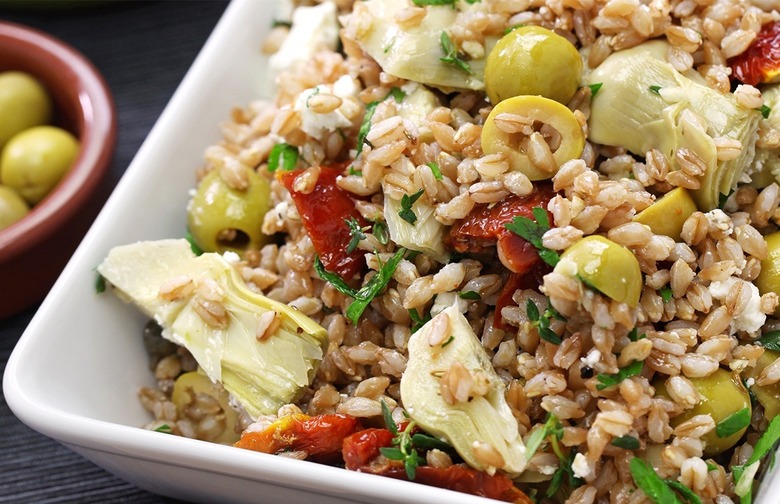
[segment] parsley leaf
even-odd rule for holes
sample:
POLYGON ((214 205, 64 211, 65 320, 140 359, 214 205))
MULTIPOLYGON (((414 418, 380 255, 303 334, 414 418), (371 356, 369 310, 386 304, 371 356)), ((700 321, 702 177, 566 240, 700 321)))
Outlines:
POLYGON ((569 487, 572 489, 580 486, 583 482, 583 480, 574 476, 572 465, 575 457, 577 453, 576 449, 572 449, 567 457, 561 458, 559 465, 553 475, 546 493, 546 497, 551 498, 557 493, 561 486, 565 476, 567 476, 569 487))
POLYGON ((444 178, 443 177, 442 173, 438 164, 434 162, 430 162, 426 164, 431 170, 436 180, 441 180, 444 178))
POLYGON ((543 261, 549 265, 554 267, 558 262, 560 257, 556 251, 548 249, 542 244, 542 237, 546 231, 550 229, 549 221, 546 210, 540 207, 534 207, 532 211, 535 218, 535 221, 523 216, 515 216, 512 222, 505 224, 506 229, 518 235, 536 247, 538 254, 543 261))
POLYGON ((417 215, 413 212, 412 207, 417 200, 421 197, 425 189, 421 189, 412 195, 404 194, 401 200, 401 209, 397 215, 410 224, 414 225, 417 220, 417 215))
POLYGON ((454 6, 457 0, 413 0, 414 6, 443 5, 450 5, 454 6))
POLYGON ((357 297, 357 291, 351 287, 337 274, 329 272, 325 269, 318 255, 314 258, 314 266, 315 270, 322 279, 328 281, 338 291, 353 298, 357 297))
POLYGON ((516 29, 522 27, 527 26, 524 24, 516 24, 506 28, 503 33, 503 35, 506 35, 510 33, 516 29))
POLYGON ((277 143, 270 151, 268 163, 268 170, 271 172, 275 172, 280 166, 283 170, 288 171, 293 170, 298 162, 299 152, 297 147, 284 143, 277 143))
POLYGON ((542 315, 533 300, 529 298, 526 303, 526 313, 533 327, 537 328, 540 338, 553 344, 558 345, 562 342, 561 337, 550 328, 551 318, 557 318, 561 316, 556 310, 550 306, 548 300, 548 307, 542 315))
POLYGON ((99 273, 97 273, 96 272, 97 276, 95 283, 95 289, 97 294, 100 294, 106 291, 106 282, 105 278, 99 273))
POLYGON ((481 296, 478 292, 474 291, 463 291, 459 292, 459 294, 460 299, 471 300, 480 300, 481 296))
POLYGON ((667 303, 672 299, 673 295, 673 291, 671 288, 667 287, 662 287, 659 291, 659 295, 661 296, 664 303, 667 303))
POLYGON ((463 60, 459 58, 457 49, 454 43, 446 31, 442 31, 440 37, 440 44, 445 56, 439 58, 442 62, 450 64, 470 75, 474 74, 469 65, 463 60))
POLYGON ((733 189, 731 190, 730 190, 728 194, 720 193, 719 192, 718 199, 718 208, 722 210, 725 206, 729 197, 733 194, 735 190, 733 189))
POLYGON ((382 221, 376 221, 373 226, 372 233, 379 243, 386 246, 389 242, 389 232, 386 223, 382 221))
POLYGON ((660 92, 661 86, 656 85, 652 85, 650 86, 649 87, 649 91, 654 94, 659 95, 660 95, 660 92))
POLYGON ((643 366, 643 361, 636 361, 623 368, 619 369, 618 373, 614 374, 598 374, 597 379, 599 383, 596 386, 597 390, 602 390, 617 385, 625 379, 634 376, 638 375, 642 372, 643 366))
POLYGON ((763 118, 766 119, 768 118, 771 112, 771 107, 768 106, 764 104, 760 109, 763 118))
POLYGON ((356 326, 359 319, 365 309, 373 299, 387 284, 390 280, 395 270, 406 252, 406 248, 400 248, 385 264, 380 261, 380 268, 372 278, 360 289, 355 293, 354 300, 347 308, 345 314, 350 321, 356 326))
POLYGON ((638 330, 635 326, 628 334, 628 338, 633 342, 646 338, 646 334, 638 334, 638 330))
POLYGON ((549 436, 553 435, 557 439, 561 439, 563 435, 563 427, 562 425, 556 416, 548 413, 545 423, 539 428, 533 431, 527 440, 525 445, 526 449, 525 454, 526 460, 530 460, 539 448, 544 440, 549 436))
POLYGON ((613 439, 610 444, 624 449, 633 450, 639 449, 640 443, 638 439, 630 435, 625 435, 613 439))
POLYGON ((169 434, 173 434, 173 430, 171 426, 167 424, 163 424, 154 429, 155 432, 157 432, 169 434))
POLYGON ((454 341, 455 338, 454 335, 450 335, 450 337, 440 346, 443 348, 445 347, 454 341))
POLYGON ((670 478, 663 481, 667 484, 667 485, 678 492, 688 502, 692 504, 701 504, 701 500, 697 494, 692 490, 685 485, 678 481, 670 478))
POLYGON ((750 409, 746 407, 724 418, 716 424, 716 435, 720 438, 726 438, 735 434, 749 425, 751 417, 750 409))
POLYGON ((780 330, 776 331, 771 331, 762 335, 762 337, 757 340, 756 339, 756 343, 762 346, 767 349, 775 351, 780 351, 780 330))
POLYGON ((412 321, 411 333, 415 333, 419 329, 432 318, 430 313, 426 314, 424 317, 420 317, 417 309, 409 309, 408 312, 412 321))
POLYGON ((392 87, 385 99, 385 100, 390 97, 394 98, 397 103, 401 103, 407 94, 399 87, 392 87))
POLYGON ((350 255, 356 248, 360 241, 366 238, 365 232, 369 227, 361 228, 359 222, 353 217, 344 219, 349 229, 351 238, 347 246, 346 251, 350 255))
MULTIPOLYGON (((425 463, 425 459, 420 456, 414 446, 414 438, 411 434, 415 427, 415 421, 410 421, 402 432, 392 418, 392 415, 386 403, 382 399, 381 404, 383 417, 387 428, 394 436, 392 443, 395 447, 381 447, 380 452, 387 458, 391 460, 403 461, 406 473, 409 480, 414 480, 416 475, 416 468, 420 465, 425 463)), ((429 436, 424 436, 431 439, 426 439, 424 442, 429 444, 436 439, 429 436)))
POLYGON ((377 107, 380 102, 377 100, 366 105, 366 110, 358 132, 356 150, 356 154, 358 155, 362 152, 363 146, 366 141, 366 137, 369 131, 371 125, 371 121, 377 107))
POLYGON ((630 461, 630 471, 635 483, 645 494, 648 498, 657 504, 681 504, 680 500, 674 492, 658 474, 654 470, 651 465, 640 458, 636 457, 630 461))
POLYGON ((188 228, 185 234, 185 239, 189 242, 192 252, 197 255, 202 255, 204 251, 198 246, 192 233, 188 228))
POLYGON ((591 98, 596 96, 596 95, 599 91, 603 85, 603 83, 595 83, 587 85, 591 91, 591 98))

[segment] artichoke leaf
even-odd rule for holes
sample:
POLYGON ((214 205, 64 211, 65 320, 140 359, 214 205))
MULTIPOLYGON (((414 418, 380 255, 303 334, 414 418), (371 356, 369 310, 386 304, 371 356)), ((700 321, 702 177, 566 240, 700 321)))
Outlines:
POLYGON ((385 191, 384 200, 384 214, 391 240, 402 247, 421 252, 431 258, 443 264, 448 263, 449 253, 444 244, 444 238, 445 226, 435 219, 435 207, 420 199, 412 205, 411 210, 417 218, 413 225, 398 216, 402 209, 401 201, 393 198, 391 194, 385 191))
POLYGON ((440 313, 411 336, 408 346, 409 358, 406 369, 401 379, 401 396, 403 405, 410 417, 426 431, 449 442, 470 466, 492 474, 499 468, 514 477, 523 472, 527 464, 523 442, 518 430, 518 424, 505 399, 505 386, 493 369, 490 359, 466 319, 454 305, 440 313), (487 394, 473 396, 467 401, 457 401, 452 404, 444 399, 441 392, 441 377, 457 361, 474 376, 488 381, 487 394), (487 443, 500 454, 504 462, 503 467, 492 467, 475 455, 475 446, 481 443, 487 443), (429 336, 438 319, 443 316, 448 318, 451 337, 444 343, 436 345, 429 344, 429 336))
POLYGON ((312 381, 328 340, 326 330, 305 315, 283 304, 249 290, 231 264, 218 254, 209 252, 196 257, 186 240, 162 240, 142 242, 113 248, 98 268, 98 272, 111 284, 119 297, 134 304, 163 327, 163 337, 188 349, 212 382, 221 383, 252 417, 275 413, 279 407, 295 400, 312 381), (217 326, 205 322, 198 307, 199 297, 196 286, 210 281, 224 291, 224 296, 219 303, 224 307, 226 323, 217 326), (256 335, 259 317, 273 310, 281 323, 276 330, 260 340, 256 335), (173 279, 180 281, 192 280, 193 288, 183 289, 178 296, 161 296, 161 290, 173 279))
MULTIPOLYGON (((752 179, 753 185, 762 188, 767 186, 773 182, 780 183, 780 147, 775 148, 758 146, 756 149, 756 155, 753 164, 753 175, 752 179)), ((780 133, 780 84, 773 84, 762 88, 762 97, 764 101, 764 105, 769 108, 768 116, 762 123, 762 128, 773 129, 780 133)))
POLYGON ((701 187, 691 193, 699 208, 705 211, 717 208, 720 194, 728 194, 751 165, 755 152, 755 143, 760 113, 741 106, 732 94, 723 94, 705 85, 699 75, 692 71, 684 74, 677 71, 666 59, 669 45, 663 41, 649 41, 633 48, 613 53, 586 77, 590 83, 603 83, 598 93, 592 100, 589 124, 590 140, 600 144, 623 147, 637 155, 645 155, 650 149, 657 149, 667 156, 673 169, 678 169, 674 154, 681 148, 687 148, 694 152, 705 162, 707 169, 701 179, 701 187), (744 148, 736 159, 718 161, 713 137, 726 137, 740 141, 744 148))
MULTIPOLYGON (((445 5, 426 5, 426 14, 420 23, 412 27, 402 27, 396 23, 396 13, 408 7, 407 3, 394 0, 369 0, 355 3, 354 11, 347 19, 348 33, 351 24, 356 24, 355 39, 361 49, 373 58, 390 75, 436 87, 445 91, 461 89, 484 90, 484 69, 486 61, 485 56, 467 61, 473 74, 462 71, 439 59, 443 56, 440 40, 442 32, 451 28, 455 23, 459 10, 445 5)), ((497 37, 490 36, 485 39, 485 55, 488 54, 497 41, 497 37)))

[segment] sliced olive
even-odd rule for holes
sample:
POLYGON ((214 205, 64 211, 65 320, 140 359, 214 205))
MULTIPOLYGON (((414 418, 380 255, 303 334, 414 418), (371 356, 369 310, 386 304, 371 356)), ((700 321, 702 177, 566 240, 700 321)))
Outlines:
MULTIPOLYGON (((768 293, 773 292, 780 295, 780 231, 767 235, 764 238, 767 244, 767 256, 761 263, 761 269, 759 274, 755 281, 755 284, 762 295, 768 293)), ((775 312, 776 315, 780 315, 780 306, 775 312)))
POLYGON ((582 60, 576 48, 568 40, 548 29, 537 26, 525 26, 514 29, 499 40, 488 56, 485 69, 485 85, 488 96, 493 104, 514 96, 523 95, 540 95, 562 103, 567 103, 573 96, 579 87, 582 70, 582 60))
MULTIPOLYGON (((767 421, 771 421, 780 411, 780 382, 775 384, 759 386, 755 384, 749 388, 754 394, 759 403, 764 407, 764 411, 767 421)), ((765 350, 763 354, 757 359, 756 366, 748 370, 745 375, 746 378, 758 379, 764 368, 777 360, 780 356, 780 352, 769 350, 765 350)))
POLYGON ((204 438, 210 441, 226 444, 232 444, 239 440, 240 435, 236 428, 238 424, 238 414, 229 404, 229 397, 227 392, 210 381, 207 375, 195 371, 181 374, 175 381, 172 396, 172 401, 175 405, 180 416, 192 419, 196 425, 196 431, 199 439, 204 438), (197 424, 207 416, 211 417, 214 423, 209 425, 209 429, 198 433, 197 424))
POLYGON ((552 178, 564 162, 577 158, 582 154, 586 142, 581 126, 570 109, 554 100, 540 96, 516 96, 502 101, 495 106, 488 116, 482 130, 481 143, 485 154, 503 154, 507 156, 511 170, 520 171, 533 180, 542 180, 552 178), (543 142, 541 150, 548 149, 549 155, 540 154, 540 144, 534 142, 534 138, 543 142))
POLYGON ((631 250, 599 235, 591 235, 580 240, 565 250, 555 268, 556 272, 570 275, 574 274, 589 286, 599 291, 611 299, 625 303, 634 308, 639 300, 643 284, 642 276, 638 261, 631 250))
POLYGON ((29 207, 24 199, 15 191, 8 187, 0 185, 0 230, 5 229, 21 219, 29 213, 29 207))
POLYGON ((647 225, 655 234, 664 235, 672 238, 676 241, 680 241, 680 235, 684 223, 697 209, 696 205, 688 192, 685 188, 679 187, 672 190, 635 216, 634 221, 647 225))
MULTIPOLYGON (((700 393, 701 401, 693 407, 670 419, 670 426, 675 427, 697 415, 706 415, 711 417, 716 425, 723 420, 733 414, 746 408, 752 412, 749 394, 743 385, 739 375, 723 369, 719 369, 710 375, 700 378, 688 378, 700 393)), ((745 432, 746 427, 728 437, 719 438, 715 429, 702 437, 706 444, 704 454, 711 457, 723 452, 736 444, 745 432)), ((656 394, 669 398, 670 396, 662 379, 656 379, 652 384, 656 390, 656 394)))
POLYGON ((222 252, 228 250, 240 251, 259 248, 268 239, 261 231, 263 219, 270 206, 270 182, 252 170, 247 170, 248 186, 243 190, 231 188, 220 175, 219 170, 214 170, 202 179, 188 209, 188 225, 197 245, 206 252, 222 252))

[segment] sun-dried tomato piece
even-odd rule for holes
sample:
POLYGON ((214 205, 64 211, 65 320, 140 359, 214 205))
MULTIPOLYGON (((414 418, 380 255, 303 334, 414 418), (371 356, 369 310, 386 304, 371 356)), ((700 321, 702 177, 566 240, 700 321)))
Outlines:
POLYGON ((731 60, 730 64, 734 78, 743 83, 753 85, 776 82, 780 81, 780 21, 764 24, 756 38, 744 52, 731 60))
POLYGON ((342 453, 346 468, 355 471, 370 465, 372 461, 380 455, 380 448, 391 446, 394 436, 388 429, 376 428, 370 428, 354 433, 343 440, 342 453))

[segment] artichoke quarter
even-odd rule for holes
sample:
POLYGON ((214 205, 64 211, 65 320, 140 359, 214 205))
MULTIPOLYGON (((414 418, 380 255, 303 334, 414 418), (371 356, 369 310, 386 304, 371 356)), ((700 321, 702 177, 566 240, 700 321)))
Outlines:
MULTIPOLYGON (((754 175, 752 180, 753 184, 759 187, 764 187, 775 181, 780 184, 780 148, 775 145, 762 145, 760 141, 756 148, 756 153, 753 163, 753 171, 754 175)), ((768 113, 766 118, 762 123, 761 127, 774 130, 780 134, 780 84, 772 84, 762 88, 762 96, 765 106, 768 107, 768 113)))
POLYGON ((707 86, 695 71, 680 73, 667 61, 668 43, 657 39, 611 55, 587 77, 590 84, 601 84, 598 94, 592 99, 589 123, 589 139, 604 145, 623 147, 634 154, 643 156, 652 149, 657 149, 666 156, 672 169, 678 169, 674 154, 680 149, 686 148, 698 155, 706 163, 706 169, 700 180, 700 188, 692 191, 692 196, 700 210, 706 211, 717 208, 720 194, 728 194, 751 165, 755 154, 755 143, 760 116, 760 112, 740 106, 732 93, 724 94, 707 86), (735 159, 719 159, 714 138, 723 137, 739 141, 743 147, 735 159))

